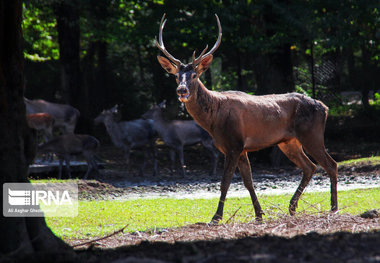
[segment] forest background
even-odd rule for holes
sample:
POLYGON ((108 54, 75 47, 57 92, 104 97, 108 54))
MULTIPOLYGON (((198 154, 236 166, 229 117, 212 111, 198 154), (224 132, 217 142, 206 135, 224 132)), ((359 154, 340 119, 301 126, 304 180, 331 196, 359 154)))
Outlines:
POLYGON ((380 1, 366 0, 357 1, 347 0, 334 1, 306 0, 211 1, 197 0, 192 1, 172 0, 135 1, 115 0, 54 0, 48 1, 28 0, 23 3, 23 17, 22 26, 24 39, 25 73, 25 97, 30 98, 40 98, 50 101, 70 104, 80 110, 81 118, 76 132, 93 133, 93 119, 103 110, 117 104, 121 105, 123 120, 136 119, 153 104, 166 99, 173 113, 171 118, 188 117, 176 99, 174 80, 158 65, 156 56, 160 54, 153 41, 158 32, 161 17, 165 13, 168 20, 164 33, 166 47, 176 57, 184 61, 190 61, 194 49, 199 53, 208 44, 213 46, 217 37, 217 26, 214 14, 218 14, 223 28, 222 43, 215 55, 212 67, 204 76, 202 81, 212 90, 239 90, 253 94, 283 93, 297 91, 321 100, 331 108, 338 109, 345 103, 342 94, 347 91, 361 94, 353 107, 366 115, 377 115, 380 103, 380 96, 375 93, 380 87, 380 1))

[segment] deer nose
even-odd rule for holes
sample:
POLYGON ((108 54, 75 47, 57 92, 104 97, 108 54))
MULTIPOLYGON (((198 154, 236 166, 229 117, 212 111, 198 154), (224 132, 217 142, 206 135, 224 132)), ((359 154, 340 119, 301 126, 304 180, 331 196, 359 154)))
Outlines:
POLYGON ((180 85, 179 87, 178 85, 177 91, 177 95, 181 96, 182 94, 182 96, 188 94, 189 92, 188 88, 184 85, 180 85))

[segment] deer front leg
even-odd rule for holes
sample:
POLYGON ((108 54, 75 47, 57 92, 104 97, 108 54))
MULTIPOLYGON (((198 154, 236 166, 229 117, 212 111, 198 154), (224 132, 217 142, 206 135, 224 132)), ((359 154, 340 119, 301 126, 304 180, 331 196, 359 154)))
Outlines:
POLYGON ((143 162, 140 168, 140 176, 142 177, 144 176, 144 172, 146 165, 146 161, 148 153, 146 152, 149 150, 145 149, 143 151, 144 156, 143 158, 143 162))
POLYGON ((225 158, 224 173, 222 178, 221 187, 221 194, 217 210, 211 221, 212 224, 217 224, 221 219, 222 221, 223 214, 224 204, 227 192, 231 182, 234 173, 236 169, 239 156, 239 153, 237 153, 231 152, 233 153, 228 153, 225 158))
POLYGON ((251 168, 247 154, 246 152, 245 154, 241 155, 238 162, 238 167, 243 181, 245 186, 248 190, 250 194, 253 206, 254 206, 255 212, 256 220, 260 221, 262 220, 262 216, 264 213, 262 210, 255 192, 252 180, 252 175, 251 168))
POLYGON ((58 156, 59 166, 58 170, 59 168, 58 175, 58 179, 61 179, 62 175, 62 171, 63 163, 64 161, 62 157, 58 156))
POLYGON ((70 161, 70 155, 68 154, 66 154, 64 158, 65 160, 66 168, 69 180, 70 178, 71 180, 71 176, 70 161))
POLYGON ((126 164, 126 168, 128 175, 130 171, 130 148, 127 146, 123 146, 124 153, 125 153, 126 164))
POLYGON ((184 161, 184 157, 183 146, 182 147, 178 147, 177 152, 178 152, 181 168, 181 175, 184 177, 186 174, 185 168, 186 168, 184 161))

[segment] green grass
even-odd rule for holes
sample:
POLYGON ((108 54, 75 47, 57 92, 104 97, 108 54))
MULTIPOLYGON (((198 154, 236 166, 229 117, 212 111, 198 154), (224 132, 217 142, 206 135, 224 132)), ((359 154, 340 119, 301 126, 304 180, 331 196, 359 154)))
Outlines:
MULTIPOLYGON (((104 236, 127 225, 126 232, 159 230, 171 227, 178 227, 199 222, 209 222, 217 208, 218 198, 208 199, 180 199, 166 198, 164 199, 143 199, 119 201, 79 201, 79 215, 75 217, 46 218, 47 223, 57 236, 67 239, 91 238, 104 236)), ((342 191, 337 194, 341 213, 359 214, 367 210, 380 208, 380 188, 342 191)), ((250 198, 228 198, 225 204, 223 224, 228 221, 241 222, 250 222, 254 220, 254 214, 250 198)), ((265 213, 264 220, 275 219, 288 214, 288 205, 291 197, 290 193, 285 195, 263 195, 259 196, 260 203, 265 213)), ((316 192, 314 193, 305 193, 301 198, 297 212, 310 214, 328 211, 330 204, 330 192, 316 192)))
POLYGON ((367 163, 367 164, 376 165, 380 164, 380 156, 371 156, 373 157, 368 157, 364 158, 354 159, 343 161, 338 163, 338 165, 347 165, 352 166, 367 163))

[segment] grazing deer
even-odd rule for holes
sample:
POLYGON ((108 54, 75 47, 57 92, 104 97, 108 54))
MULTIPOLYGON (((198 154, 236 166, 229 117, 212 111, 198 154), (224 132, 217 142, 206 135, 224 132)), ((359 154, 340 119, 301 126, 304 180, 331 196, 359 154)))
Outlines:
POLYGON ((38 153, 52 153, 56 154, 59 160, 59 173, 58 178, 61 179, 63 162, 65 160, 68 177, 71 178, 70 161, 71 157, 75 155, 83 155, 88 165, 87 171, 83 179, 87 179, 89 173, 93 170, 98 173, 97 165, 94 159, 95 152, 99 146, 99 141, 95 137, 88 135, 82 135, 70 133, 59 136, 43 144, 38 146, 38 153))
POLYGON ((182 176, 185 176, 184 154, 183 152, 184 146, 200 143, 210 152, 213 160, 212 170, 210 171, 210 175, 216 175, 217 162, 219 153, 217 149, 213 146, 213 142, 211 136, 203 129, 192 120, 180 120, 166 121, 162 115, 162 108, 166 107, 165 100, 158 105, 154 105, 149 111, 142 115, 142 119, 152 119, 153 121, 154 128, 167 146, 171 148, 170 152, 172 171, 174 171, 175 163, 175 153, 177 153, 180 161, 182 176))
POLYGON ((47 113, 54 117, 55 121, 54 126, 58 128, 63 129, 63 133, 74 133, 75 127, 80 115, 79 111, 75 108, 69 105, 63 104, 52 103, 44 100, 30 100, 24 97, 24 100, 26 107, 27 114, 42 113, 47 113))
POLYGON ((158 61, 167 72, 175 76, 178 86, 176 90, 179 100, 184 103, 188 112, 201 127, 208 131, 213 138, 215 146, 225 155, 225 166, 222 180, 220 202, 211 222, 216 223, 222 219, 224 203, 226 196, 234 171, 238 167, 244 183, 250 194, 257 220, 261 220, 263 212, 256 195, 254 189, 250 164, 246 152, 259 150, 271 146, 278 145, 285 155, 303 171, 303 176, 298 188, 290 201, 289 210, 291 216, 295 214, 298 201, 300 196, 310 181, 317 166, 305 155, 303 148, 324 168, 330 178, 331 186, 331 210, 335 212, 338 208, 337 195, 337 165, 327 152, 324 145, 324 132, 328 108, 321 102, 297 93, 274 95, 255 96, 236 91, 217 92, 208 90, 199 79, 202 73, 208 69, 213 59, 213 54, 221 43, 222 30, 218 16, 216 16, 219 32, 217 41, 211 50, 206 54, 207 47, 202 51, 199 57, 195 58, 195 51, 192 57, 192 63, 184 64, 169 53, 164 46, 162 32, 166 22, 164 14, 161 21, 159 32, 159 42, 155 41, 156 45, 167 57, 158 56, 158 61))
POLYGON ((53 128, 55 121, 54 117, 47 113, 35 113, 33 114, 27 114, 26 118, 29 127, 34 129, 38 131, 38 132, 42 132, 44 137, 45 143, 53 137, 53 128))
POLYGON ((146 161, 149 151, 153 152, 154 166, 153 176, 159 173, 158 172, 155 143, 156 139, 156 134, 153 128, 153 121, 138 119, 131 121, 116 122, 114 117, 118 112, 118 107, 116 104, 114 107, 108 110, 103 110, 95 119, 95 124, 103 123, 114 145, 124 151, 128 168, 129 168, 130 150, 133 149, 144 149, 144 159, 140 171, 140 175, 144 176, 144 170, 146 165, 146 161))

